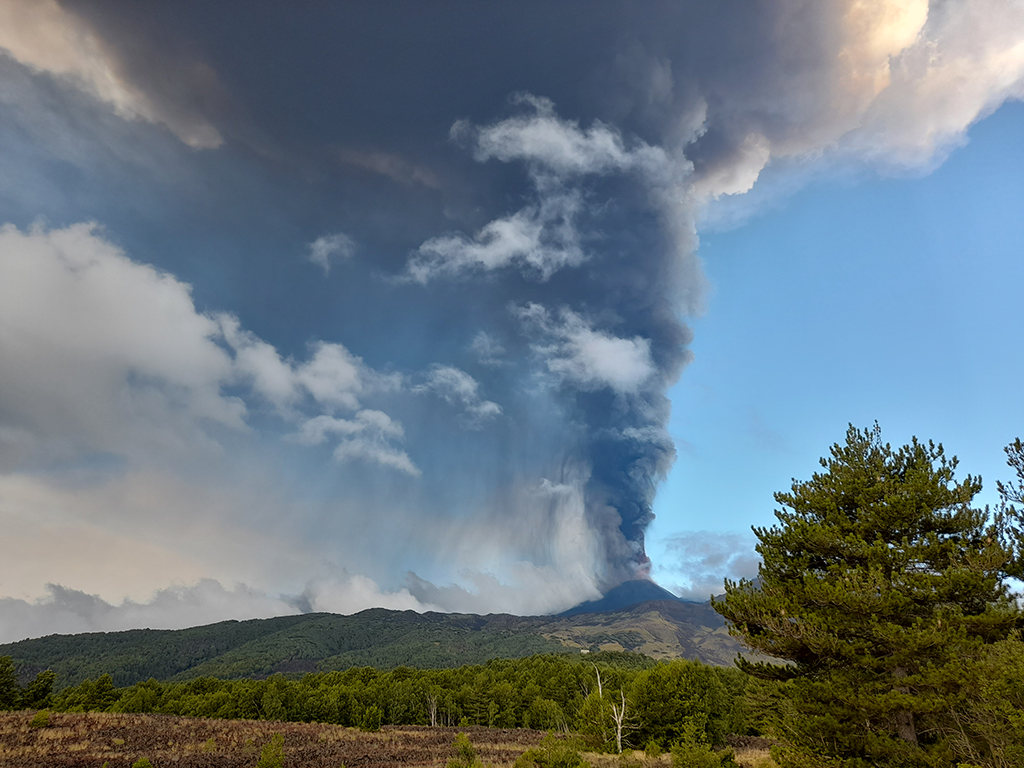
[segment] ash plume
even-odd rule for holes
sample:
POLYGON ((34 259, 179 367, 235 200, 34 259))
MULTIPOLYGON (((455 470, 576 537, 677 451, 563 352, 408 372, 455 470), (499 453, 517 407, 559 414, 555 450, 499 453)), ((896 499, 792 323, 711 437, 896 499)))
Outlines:
MULTIPOLYGON (((675 157, 638 139, 629 140, 613 127, 596 120, 589 126, 561 118, 550 99, 520 93, 512 99, 513 116, 481 127, 461 120, 453 125, 450 135, 482 163, 493 161, 520 166, 531 188, 523 207, 486 223, 475 233, 452 232, 426 241, 410 256, 405 278, 424 285, 437 280, 468 280, 486 275, 509 286, 503 311, 510 316, 531 378, 555 399, 570 439, 560 445, 559 462, 587 478, 580 489, 587 523, 596 534, 602 550, 595 577, 601 591, 628 579, 648 576, 649 565, 643 535, 651 520, 655 490, 675 460, 675 450, 666 428, 670 406, 665 394, 688 359, 689 330, 680 319, 687 291, 700 274, 693 266, 695 244, 692 222, 680 223, 691 211, 670 201, 684 196, 691 167, 682 155, 675 157), (615 242, 606 235, 623 219, 649 211, 662 221, 638 243, 615 242), (594 189, 609 181, 622 191, 613 211, 594 189)), ((517 338, 498 339, 511 348, 517 338)))

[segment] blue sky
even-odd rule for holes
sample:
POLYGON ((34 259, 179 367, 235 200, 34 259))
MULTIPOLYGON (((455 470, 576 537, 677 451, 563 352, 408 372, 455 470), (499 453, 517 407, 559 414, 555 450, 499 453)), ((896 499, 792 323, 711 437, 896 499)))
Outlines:
POLYGON ((712 288, 707 315, 694 322, 694 361, 669 393, 674 405, 670 427, 681 456, 658 496, 650 539, 656 574, 668 584, 687 584, 687 574, 674 565, 671 545, 685 528, 728 534, 774 523, 772 492, 787 490, 792 478, 808 479, 831 444, 842 441, 848 423, 867 428, 877 419, 887 440, 898 446, 914 436, 939 442, 960 460, 960 474, 981 475, 985 482, 979 503, 998 504, 994 480, 1009 478, 1002 448, 1020 433, 1024 415, 1020 386, 1024 370, 1024 311, 1018 298, 1024 281, 1024 106, 1013 102, 971 128, 968 142, 932 173, 894 178, 874 175, 816 183, 734 229, 701 236, 701 253, 712 288))
POLYGON ((0 516, 11 553, 0 566, 0 641, 53 632, 175 626, 310 610, 349 612, 366 608, 531 613, 557 612, 633 578, 651 578, 694 600, 757 571, 750 526, 772 523, 772 493, 809 474, 847 426, 880 423, 886 440, 937 439, 986 481, 985 504, 1003 468, 1001 448, 1022 431, 1021 379, 1024 168, 1024 7, 1001 0, 832 2, 652 2, 640 14, 630 2, 488 5, 247 3, 244 26, 236 5, 185 2, 146 7, 109 1, 4 0, 0 6, 0 516))

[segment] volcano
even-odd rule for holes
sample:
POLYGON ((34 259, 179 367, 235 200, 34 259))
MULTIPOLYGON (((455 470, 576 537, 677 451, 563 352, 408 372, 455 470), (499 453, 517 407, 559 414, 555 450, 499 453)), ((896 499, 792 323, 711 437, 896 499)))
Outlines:
POLYGON ((623 610, 639 603, 650 601, 662 601, 685 602, 667 590, 647 579, 637 579, 624 582, 613 588, 597 600, 584 602, 559 614, 562 618, 585 613, 594 613, 623 610))

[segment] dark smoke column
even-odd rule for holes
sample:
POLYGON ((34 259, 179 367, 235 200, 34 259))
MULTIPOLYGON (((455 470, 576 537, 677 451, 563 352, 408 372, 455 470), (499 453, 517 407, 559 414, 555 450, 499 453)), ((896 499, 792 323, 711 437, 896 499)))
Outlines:
MULTIPOLYGON (((503 288, 502 318, 492 318, 495 326, 505 325, 502 345, 517 352, 533 378, 543 380, 560 405, 564 428, 552 430, 546 439, 563 441, 554 452, 577 477, 585 477, 582 489, 586 523, 601 541, 603 563, 595 564, 594 580, 604 592, 626 580, 649 577, 650 563, 643 544, 656 489, 675 459, 675 449, 666 429, 671 407, 665 394, 689 358, 690 332, 679 318, 701 289, 701 274, 693 255, 696 243, 686 184, 692 168, 686 160, 637 140, 626 141, 615 128, 596 121, 588 128, 558 116, 551 101, 523 94, 512 101, 517 115, 481 128, 459 121, 452 129, 452 138, 464 144, 478 161, 502 160, 512 169, 525 166, 531 191, 523 208, 489 222, 472 236, 454 232, 425 242, 408 261, 406 279, 424 283, 439 278, 484 279, 503 288)), ((509 392, 525 383, 510 373, 501 385, 509 392)))

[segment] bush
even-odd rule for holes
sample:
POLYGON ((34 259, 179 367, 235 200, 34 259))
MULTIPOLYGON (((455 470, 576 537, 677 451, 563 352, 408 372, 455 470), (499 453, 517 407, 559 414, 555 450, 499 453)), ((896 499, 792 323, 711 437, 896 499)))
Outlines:
POLYGON ((735 765, 733 758, 733 751, 729 748, 717 752, 710 745, 694 742, 685 742, 674 745, 671 750, 673 768, 721 768, 728 766, 735 765))
POLYGON ((263 747, 260 758, 257 764, 257 768, 283 768, 284 762, 284 752, 283 743, 284 739, 282 734, 275 734, 267 744, 263 747))
POLYGON ((680 727, 681 738, 671 747, 672 765, 676 768, 720 768, 727 766, 735 765, 733 752, 730 747, 720 751, 715 751, 707 739, 705 730, 697 723, 690 721, 686 721, 680 727))
POLYGON ((369 732, 375 732, 380 730, 383 718, 383 713, 380 708, 375 705, 372 705, 365 710, 360 726, 361 730, 369 732))
POLYGON ((544 738, 539 747, 525 751, 515 762, 515 768, 589 768, 589 763, 585 762, 580 753, 580 742, 575 739, 559 739, 549 732, 544 738))
POLYGON ((154 768, 148 758, 143 757, 133 763, 132 768, 154 768))
POLYGON ((30 723, 30 728, 35 729, 47 727, 50 725, 49 718, 50 713, 46 710, 40 710, 35 715, 30 723))
POLYGON ((660 743, 660 742, 655 739, 649 739, 644 749, 646 757, 657 760, 664 752, 660 743))
POLYGON ((481 764, 477 759, 476 751, 466 733, 459 733, 456 737, 454 744, 454 748, 456 752, 456 756, 447 763, 448 768, 475 768, 481 764))

